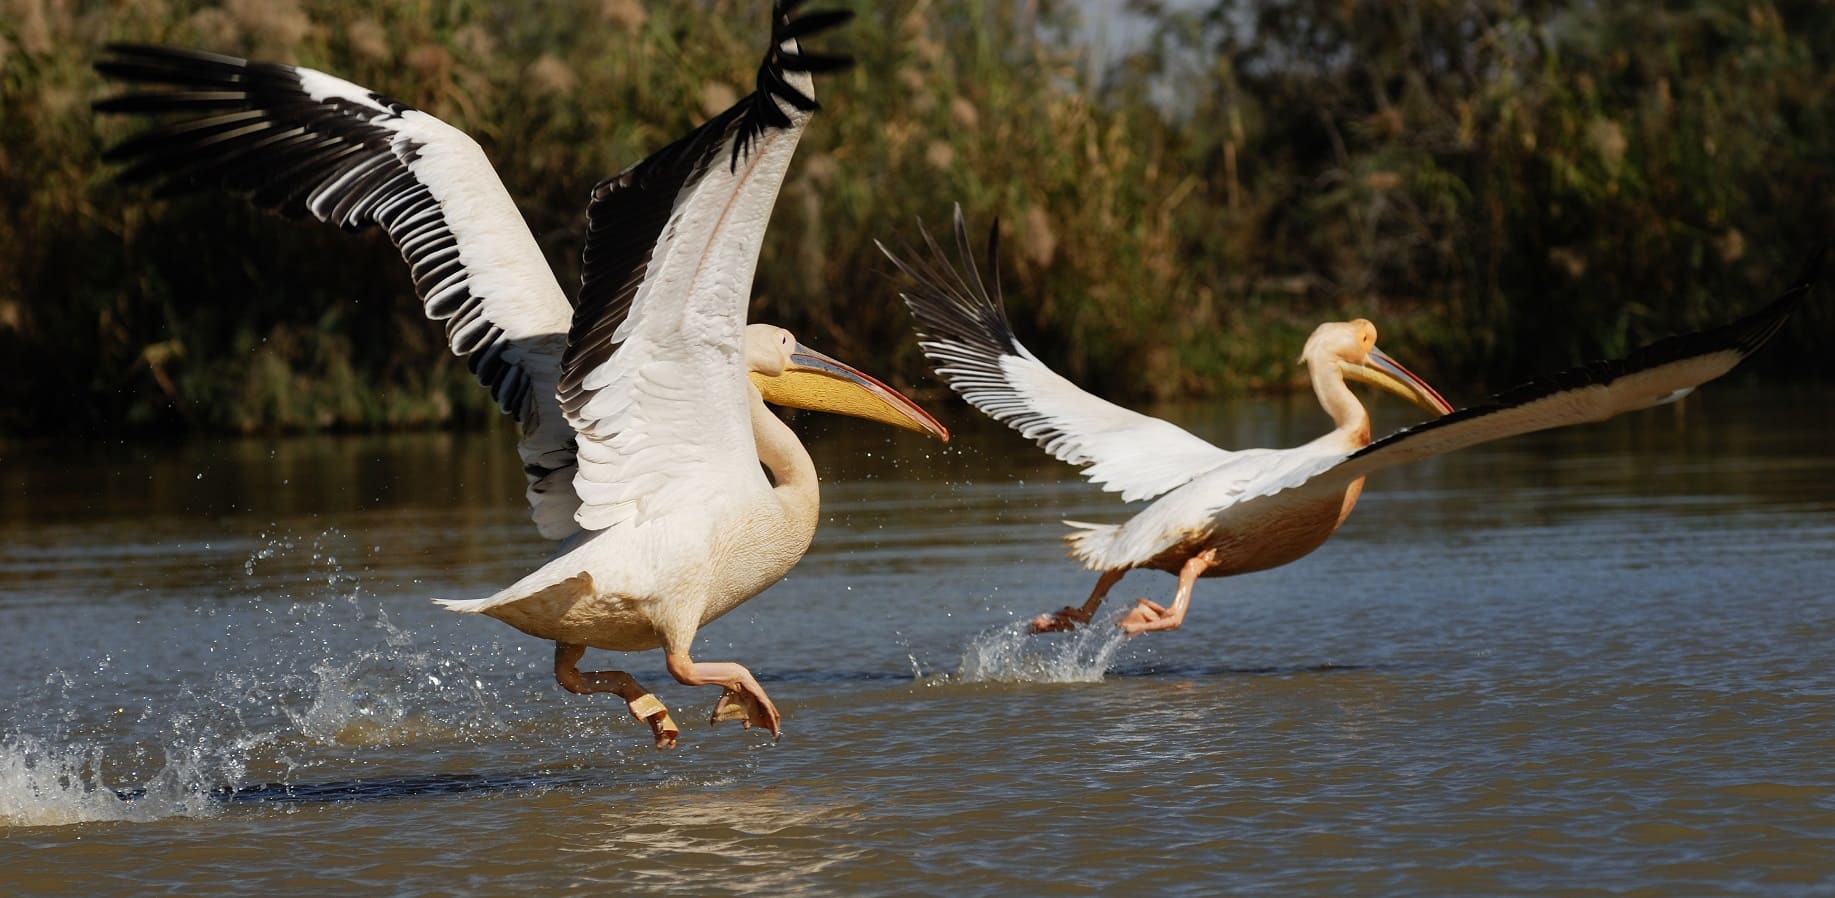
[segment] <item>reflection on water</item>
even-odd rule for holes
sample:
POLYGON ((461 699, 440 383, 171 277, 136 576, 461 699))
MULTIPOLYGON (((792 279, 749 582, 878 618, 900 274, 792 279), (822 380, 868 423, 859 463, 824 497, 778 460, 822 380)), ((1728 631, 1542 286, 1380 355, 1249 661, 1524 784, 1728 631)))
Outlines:
MULTIPOLYGON (((996 424, 960 415, 951 446, 800 416, 825 480, 823 526, 808 557, 784 582, 703 632, 698 656, 742 661, 759 674, 787 714, 785 740, 703 726, 714 691, 673 685, 655 653, 617 658, 669 702, 686 729, 680 751, 658 754, 619 704, 564 694, 552 681, 550 648, 497 623, 438 611, 428 597, 485 595, 526 572, 550 551, 528 524, 508 434, 8 448, 0 463, 0 845, 10 894, 196 892, 218 884, 357 895, 558 890, 837 894, 1119 892, 1477 893, 1826 891, 1835 887, 1835 791, 1825 771, 1835 751, 1835 487, 1827 393, 1709 390, 1683 404, 1592 427, 1526 437, 1378 475, 1342 533, 1312 557, 1272 572, 1200 583, 1183 630, 1127 641, 1103 625, 1075 634, 1025 635, 1031 616, 1083 600, 1094 579, 1062 554, 1060 519, 1119 520, 1129 509, 996 424)), ((1328 426, 1309 401, 1176 407, 1167 415, 1223 445, 1294 445, 1328 426)), ((1105 614, 1172 592, 1173 577, 1137 571, 1117 586, 1105 614)))
POLYGON ((715 792, 667 789, 637 797, 641 804, 598 815, 595 845, 570 845, 567 851, 603 853, 623 875, 596 882, 613 891, 638 888, 696 891, 690 883, 717 882, 723 892, 748 895, 782 895, 797 892, 800 886, 838 868, 847 868, 863 857, 865 849, 836 843, 831 834, 863 821, 862 807, 781 789, 735 787, 715 792))

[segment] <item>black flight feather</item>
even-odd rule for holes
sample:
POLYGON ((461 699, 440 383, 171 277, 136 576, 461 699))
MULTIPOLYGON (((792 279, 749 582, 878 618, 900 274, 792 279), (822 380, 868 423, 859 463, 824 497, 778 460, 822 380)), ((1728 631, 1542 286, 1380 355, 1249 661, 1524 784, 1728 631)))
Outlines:
POLYGON ((633 298, 647 276, 651 254, 662 238, 678 197, 706 174, 715 163, 723 146, 732 143, 725 160, 733 172, 749 156, 755 140, 771 129, 792 126, 777 101, 806 112, 819 108, 815 100, 785 82, 784 72, 824 72, 846 67, 852 61, 845 56, 813 56, 783 50, 784 43, 843 25, 853 14, 848 11, 819 11, 791 19, 802 0, 779 3, 773 10, 771 42, 758 71, 755 90, 718 115, 639 162, 595 185, 591 195, 581 283, 559 386, 563 407, 573 411, 585 402, 580 385, 587 374, 608 360, 617 347, 611 339, 628 315, 633 298))
POLYGON ((123 182, 156 181, 159 197, 215 188, 242 195, 257 207, 292 217, 310 215, 353 231, 380 225, 396 244, 415 275, 415 286, 430 318, 445 321, 449 343, 506 412, 522 418, 530 407, 532 378, 501 356, 510 342, 500 326, 483 318, 480 299, 467 286, 470 274, 452 248, 457 243, 438 201, 412 171, 421 146, 391 129, 412 108, 370 91, 361 95, 382 109, 342 96, 315 98, 306 91, 300 68, 193 50, 137 44, 110 44, 95 71, 136 90, 94 102, 95 112, 149 117, 154 123, 106 151, 103 159, 125 165, 117 178, 123 182))

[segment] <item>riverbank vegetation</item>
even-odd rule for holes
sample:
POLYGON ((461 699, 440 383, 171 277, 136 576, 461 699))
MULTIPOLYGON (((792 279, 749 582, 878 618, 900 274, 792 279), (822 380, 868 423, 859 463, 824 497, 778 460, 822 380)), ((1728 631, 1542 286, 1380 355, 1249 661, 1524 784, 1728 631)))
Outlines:
MULTIPOLYGON (((1376 320, 1391 351, 1462 400, 1531 375, 1735 316, 1778 293, 1835 224, 1835 8, 1758 2, 1584 4, 1480 0, 1355 4, 1318 0, 1168 4, 1142 1, 1094 55, 1077 4, 994 0, 856 2, 860 17, 821 43, 860 62, 818 86, 824 107, 795 160, 760 261, 753 314, 904 385, 931 385, 875 239, 914 240, 916 220, 941 229, 958 199, 978 229, 999 216, 1005 239, 1002 278, 1021 338, 1067 375, 1115 398, 1154 399, 1295 388, 1298 345, 1318 320, 1362 314, 1376 320)), ((275 219, 219 195, 156 201, 146 186, 118 184, 100 152, 133 128, 88 110, 107 90, 89 66, 107 40, 167 43, 312 65, 427 110, 474 134, 494 161, 564 284, 576 283, 587 190, 749 91, 764 21, 764 0, 354 3, 325 0, 0 0, 0 358, 0 434, 357 429, 478 425, 494 416, 419 309, 400 259, 382 237, 275 219)), ((1753 368, 1770 379, 1830 378, 1815 348, 1835 338, 1835 298, 1814 302, 1753 368)))

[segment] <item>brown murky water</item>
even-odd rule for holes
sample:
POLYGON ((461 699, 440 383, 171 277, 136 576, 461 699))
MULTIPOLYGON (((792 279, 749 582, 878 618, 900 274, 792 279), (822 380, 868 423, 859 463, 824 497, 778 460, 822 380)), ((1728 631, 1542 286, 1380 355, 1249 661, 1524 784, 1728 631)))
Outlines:
MULTIPOLYGON (((427 598, 484 595, 538 563, 547 550, 526 524, 510 441, 500 435, 8 449, 0 468, 0 894, 51 894, 709 894, 1831 894, 1835 883, 1835 393, 1710 389, 1679 407, 1483 448, 1377 477, 1345 530, 1316 555, 1278 571, 1201 584, 1186 628, 1125 643, 1111 635, 1019 637, 1018 621, 1084 595, 1092 578, 1061 557, 1058 518, 1115 520, 1122 507, 1002 429, 958 415, 953 449, 802 419, 829 484, 817 544, 788 580, 702 633, 699 655, 748 663, 788 715, 783 742, 696 723, 715 695, 670 684, 655 653, 627 659, 689 724, 680 750, 658 754, 617 704, 564 694, 549 677, 550 648, 493 621, 439 612, 427 598)), ((1325 426, 1316 409, 1302 402, 1173 408, 1167 414, 1225 445, 1291 445, 1325 426)), ((1172 578, 1144 572, 1125 579, 1116 598, 1168 593, 1172 578)))

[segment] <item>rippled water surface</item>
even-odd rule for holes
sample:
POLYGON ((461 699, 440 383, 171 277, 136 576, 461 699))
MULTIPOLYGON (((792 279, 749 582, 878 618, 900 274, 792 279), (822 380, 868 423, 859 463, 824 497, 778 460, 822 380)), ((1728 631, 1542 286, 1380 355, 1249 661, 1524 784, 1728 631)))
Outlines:
MULTIPOLYGON (((588 654, 588 665, 625 666, 669 701, 686 727, 679 750, 659 754, 616 700, 565 694, 550 677, 551 648, 492 620, 441 612, 428 598, 484 596, 541 562, 548 550, 525 521, 519 471, 506 435, 6 448, 0 468, 0 894, 686 894, 1835 894, 1835 393, 1710 389, 1682 404, 1587 428, 1533 436, 1378 475, 1343 532, 1314 556, 1273 572, 1201 583, 1184 629, 1125 642, 1106 627, 1080 636, 1022 637, 1020 621, 1084 596, 1094 579, 1062 556, 1058 519, 1118 520, 1124 507, 997 426, 957 415, 952 448, 801 418, 827 483, 816 546, 786 581, 702 632, 696 657, 748 664, 788 715, 783 741, 701 723, 716 695, 670 682, 657 655, 588 654)), ((1165 414, 1225 446, 1297 444, 1326 426, 1315 407, 1301 401, 1170 408, 1165 414)), ((1138 595, 1166 598, 1172 577, 1135 572, 1116 591, 1112 611, 1138 595)))

